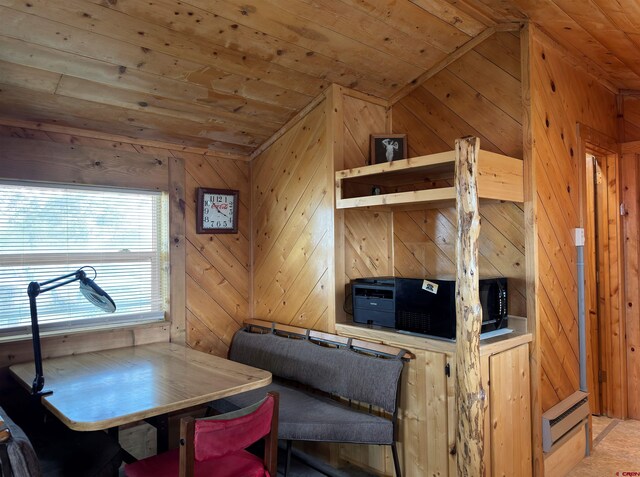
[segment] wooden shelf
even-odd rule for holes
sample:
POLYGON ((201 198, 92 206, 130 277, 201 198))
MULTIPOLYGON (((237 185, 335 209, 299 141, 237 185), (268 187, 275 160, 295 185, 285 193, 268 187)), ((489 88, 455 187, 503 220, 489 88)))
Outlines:
MULTIPOLYGON (((454 177, 455 150, 440 153, 339 171, 335 172, 336 186, 336 209, 408 206, 449 203, 456 201, 456 189, 452 186, 454 177), (368 194, 346 197, 345 192, 350 185, 366 189, 368 194), (384 193, 377 195, 371 193, 373 187, 384 188, 384 193), (415 190, 399 190, 413 186, 415 190)), ((518 202, 523 202, 523 164, 521 160, 487 151, 480 151, 478 162, 478 191, 480 199, 488 199, 518 202)))

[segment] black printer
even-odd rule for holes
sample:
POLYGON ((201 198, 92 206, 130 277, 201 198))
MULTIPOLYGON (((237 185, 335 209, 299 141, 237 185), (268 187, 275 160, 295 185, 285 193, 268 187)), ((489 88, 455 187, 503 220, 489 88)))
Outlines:
MULTIPOLYGON (((455 281, 448 280, 388 277, 354 279, 351 284, 353 312, 353 322, 373 325, 449 339, 455 339, 456 325, 455 281)), ((480 300, 483 312, 481 333, 507 327, 507 278, 480 279, 480 300)))

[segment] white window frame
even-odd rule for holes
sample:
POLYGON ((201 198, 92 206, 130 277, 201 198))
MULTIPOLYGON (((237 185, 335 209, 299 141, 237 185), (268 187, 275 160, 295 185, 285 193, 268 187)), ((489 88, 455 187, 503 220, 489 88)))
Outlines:
MULTIPOLYGON (((96 282, 100 285, 100 264, 148 261, 152 264, 152 273, 157 274, 158 280, 152 281, 153 293, 160 293, 162 301, 161 311, 139 312, 117 315, 106 314, 92 317, 50 322, 39 320, 40 331, 47 334, 62 331, 67 332, 77 330, 88 331, 97 330, 107 327, 120 327, 124 324, 131 325, 154 323, 166 321, 168 316, 170 291, 169 260, 169 247, 168 242, 170 222, 169 217, 169 200, 168 193, 138 189, 121 188, 101 186, 48 183, 40 183, 24 181, 0 180, 0 187, 6 185, 87 190, 94 191, 98 190, 143 194, 159 195, 160 223, 157 216, 153 214, 153 229, 163 228, 153 236, 154 252, 134 252, 122 251, 118 252, 72 253, 35 253, 30 255, 25 253, 7 254, 0 254, 0 267, 28 265, 61 265, 70 264, 65 273, 71 273, 79 268, 77 264, 92 266, 99 272, 96 282), (157 261, 149 258, 157 253, 160 257, 157 261), (30 259, 25 262, 25 256, 30 259)), ((31 332, 31 323, 24 320, 20 324, 0 328, 0 342, 14 338, 20 338, 31 332)), ((56 278, 56 276, 43 276, 36 279, 41 282, 56 278)), ((24 299, 28 309, 27 289, 25 284, 24 299)), ((87 268, 87 276, 93 279, 93 271, 87 268)), ((53 289, 47 295, 57 293, 53 289)), ((77 287, 77 285, 71 284, 67 287, 77 287)))

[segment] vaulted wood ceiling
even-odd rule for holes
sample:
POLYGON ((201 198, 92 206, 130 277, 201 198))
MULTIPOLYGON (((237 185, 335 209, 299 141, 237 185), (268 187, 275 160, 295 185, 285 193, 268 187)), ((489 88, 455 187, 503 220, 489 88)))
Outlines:
POLYGON ((640 90, 640 4, 633 0, 183 0, 0 0, 0 117, 32 122, 43 122, 142 139, 157 140, 242 155, 250 154, 332 82, 385 99, 392 99, 466 43, 504 23, 530 18, 574 55, 582 59, 592 73, 619 89, 640 90))

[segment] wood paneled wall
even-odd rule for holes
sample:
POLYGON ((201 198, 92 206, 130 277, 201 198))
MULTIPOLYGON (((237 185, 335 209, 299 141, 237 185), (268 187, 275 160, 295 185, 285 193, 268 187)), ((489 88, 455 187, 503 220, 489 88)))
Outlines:
POLYGON ((455 139, 468 135, 479 136, 482 149, 515 157, 522 158, 522 115, 520 73, 520 45, 518 32, 505 32, 496 34, 426 81, 417 89, 394 104, 392 109, 393 131, 399 133, 408 133, 409 156, 429 154, 453 149, 455 139))
POLYGON ((547 410, 578 389, 579 381, 577 318, 577 299, 576 254, 571 230, 580 226, 580 162, 586 159, 580 156, 576 125, 581 123, 611 137, 616 137, 616 111, 615 96, 599 84, 564 61, 562 53, 555 49, 534 29, 531 55, 531 98, 532 112, 531 125, 533 144, 532 154, 535 172, 538 243, 537 265, 539 272, 537 287, 537 302, 541 371, 540 396, 542 411, 547 410))
POLYGON ((220 356, 227 357, 229 345, 234 334, 250 316, 250 227, 251 181, 250 166, 249 162, 226 159, 215 156, 190 153, 180 153, 173 151, 174 156, 183 158, 185 165, 186 239, 186 340, 191 347, 220 356), (196 205, 196 191, 198 187, 233 189, 239 191, 239 221, 237 234, 197 234, 195 230, 196 205))
MULTIPOLYGON (((394 213, 394 264, 396 276, 455 279, 456 271, 455 252, 456 208, 448 208, 398 213, 394 213)), ((481 227, 479 241, 479 266, 481 278, 503 276, 508 277, 509 295, 509 314, 526 317, 525 269, 524 253, 523 214, 522 207, 512 204, 482 204, 480 208, 481 214, 481 227)))
MULTIPOLYGON (((388 212, 349 209, 344 211, 344 233, 345 283, 347 284, 353 279, 362 277, 383 276, 393 275, 392 258, 392 213, 388 212)), ((343 169, 353 168, 369 164, 370 134, 383 133, 389 131, 389 109, 383 105, 376 104, 345 94, 343 97, 343 169)), ((346 304, 347 310, 350 304, 346 304)))
MULTIPOLYGON (((479 137, 481 149, 522 158, 522 118, 520 56, 520 40, 517 32, 505 32, 496 34, 428 80, 410 94, 399 101, 392 108, 393 132, 408 134, 409 157, 451 150, 456 138, 471 135, 479 137)), ((394 213, 393 226, 393 241, 394 271, 397 276, 444 278, 455 278, 455 207, 394 213)), ((497 203, 481 205, 480 272, 482 277, 509 276, 509 313, 515 315, 526 316, 524 237, 524 224, 522 204, 497 203)))
MULTIPOLYGON (((2 163, 1 177, 49 181, 97 184, 170 191, 170 195, 176 202, 171 207, 170 225, 179 231, 176 236, 171 236, 171 248, 181 248, 179 261, 171 263, 172 271, 181 275, 176 278, 186 283, 186 299, 183 288, 176 296, 172 295, 172 302, 182 308, 175 310, 171 325, 171 337, 175 340, 185 340, 189 346, 226 357, 231 337, 249 315, 249 281, 250 248, 249 244, 250 166, 248 162, 225 159, 205 153, 190 153, 143 144, 98 138, 88 131, 77 131, 73 134, 41 130, 0 125, 0 144, 2 163), (195 191, 198 186, 239 189, 241 202, 239 232, 235 235, 199 235, 195 233, 195 191), (92 178, 99 169, 99 183, 92 178), (175 178, 168 174, 173 166, 175 178)), ((95 346, 114 347, 154 340, 169 339, 169 326, 164 325, 158 330, 113 330, 77 340, 70 336, 44 341, 43 350, 46 355, 71 353, 86 350, 86 343, 93 341, 95 346)), ((17 357, 21 360, 32 359, 30 341, 20 342, 21 351, 17 357)), ((15 349, 10 360, 16 362, 15 349)), ((0 366, 10 363, 3 359, 0 366)))
POLYGON ((329 121, 328 103, 326 99, 295 124, 271 146, 252 161, 252 195, 251 202, 252 224, 251 236, 253 253, 252 266, 253 317, 266 320, 321 330, 332 328, 333 312, 330 306, 333 301, 333 249, 334 243, 333 220, 333 168, 329 121))
POLYGON ((622 96, 622 110, 624 121, 623 120, 621 139, 622 142, 636 141, 640 140, 640 92, 632 95, 626 95, 622 96))
POLYGON ((621 167, 622 189, 622 201, 625 205, 626 215, 623 219, 625 271, 625 320, 626 342, 627 393, 628 417, 635 419, 640 419, 640 365, 640 248, 640 140, 623 146, 623 154, 621 167))

